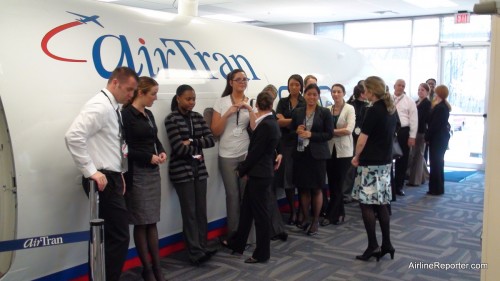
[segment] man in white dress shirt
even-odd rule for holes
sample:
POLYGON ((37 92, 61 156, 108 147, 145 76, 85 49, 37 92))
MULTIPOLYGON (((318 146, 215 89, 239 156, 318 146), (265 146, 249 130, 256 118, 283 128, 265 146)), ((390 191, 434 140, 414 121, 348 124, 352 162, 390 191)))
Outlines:
POLYGON ((119 280, 122 268, 128 251, 129 241, 128 215, 124 198, 125 186, 123 175, 126 169, 122 163, 125 163, 123 155, 127 154, 126 147, 123 141, 121 117, 119 113, 119 105, 129 101, 138 85, 138 77, 134 70, 127 67, 119 67, 113 71, 108 81, 107 86, 85 104, 79 114, 75 119, 65 135, 66 145, 73 158, 76 165, 83 175, 82 184, 88 195, 89 180, 95 180, 99 193, 99 217, 104 219, 105 243, 105 264, 107 281, 119 280))
POLYGON ((405 180, 406 172, 408 165, 410 147, 415 145, 415 140, 418 127, 418 114, 415 101, 405 94, 404 90, 405 88, 405 81, 402 79, 398 79, 394 86, 394 96, 393 96, 401 124, 401 128, 398 132, 398 140, 403 152, 403 156, 395 161, 395 190, 397 195, 401 196, 405 195, 403 188, 405 180))

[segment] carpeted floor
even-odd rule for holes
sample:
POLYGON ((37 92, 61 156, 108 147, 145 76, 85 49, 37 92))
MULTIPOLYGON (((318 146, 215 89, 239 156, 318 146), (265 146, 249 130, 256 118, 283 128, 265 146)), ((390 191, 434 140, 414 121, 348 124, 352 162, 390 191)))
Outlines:
MULTIPOLYGON (((254 280, 258 281, 279 280, 480 280, 480 271, 469 269, 421 269, 429 264, 460 263, 465 265, 480 263, 484 179, 484 174, 480 172, 473 175, 464 183, 446 182, 444 196, 426 196, 427 185, 405 188, 406 196, 398 199, 392 206, 393 214, 391 218, 391 238, 396 251, 394 261, 386 255, 377 263, 373 258, 367 262, 355 260, 355 256, 362 253, 368 244, 358 204, 346 204, 346 222, 342 225, 321 227, 318 236, 308 237, 304 232, 293 226, 288 227, 289 238, 287 242, 275 241, 271 243, 272 259, 266 264, 244 264, 244 260, 251 255, 252 247, 242 256, 233 256, 226 250, 221 249, 210 261, 198 267, 188 264, 185 252, 180 252, 162 259, 163 272, 168 280, 254 280)), ((143 280, 140 276, 141 267, 125 272, 120 280, 125 281, 143 280)), ((377 222, 377 231, 380 244, 381 235, 379 227, 377 222)))
POLYGON ((444 175, 445 177, 445 181, 450 182, 461 182, 465 180, 469 177, 478 172, 476 171, 445 171, 444 175))

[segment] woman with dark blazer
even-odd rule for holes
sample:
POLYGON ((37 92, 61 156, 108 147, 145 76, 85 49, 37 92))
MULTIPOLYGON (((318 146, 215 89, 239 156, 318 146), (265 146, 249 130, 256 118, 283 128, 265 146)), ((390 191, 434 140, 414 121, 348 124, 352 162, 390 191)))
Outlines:
POLYGON ((276 119, 272 112, 273 98, 266 92, 262 92, 258 95, 256 104, 259 111, 259 116, 256 120, 256 126, 250 138, 250 142, 247 156, 244 161, 239 164, 237 171, 238 176, 247 179, 247 185, 244 192, 238 226, 236 234, 227 241, 222 242, 223 246, 227 247, 238 253, 242 254, 245 248, 246 244, 253 221, 255 220, 256 242, 256 247, 251 257, 245 260, 245 263, 260 263, 268 261, 270 257, 271 209, 271 204, 277 204, 271 201, 271 196, 274 177, 274 171, 276 155, 275 151, 278 145, 280 137, 280 130, 276 119))
POLYGON ((427 132, 425 135, 425 140, 429 145, 430 174, 429 179, 429 190, 426 194, 433 195, 440 195, 444 194, 444 157, 450 138, 450 125, 448 121, 451 109, 451 105, 446 100, 449 94, 449 90, 445 85, 440 85, 435 88, 435 94, 432 103, 432 107, 428 122, 428 127, 427 132))
POLYGON ((326 160, 330 158, 330 153, 328 145, 328 141, 333 137, 333 119, 328 109, 318 105, 320 90, 316 84, 311 84, 305 88, 304 98, 306 102, 306 107, 296 109, 292 114, 291 129, 295 136, 296 149, 293 153, 294 167, 293 181, 300 191, 300 196, 302 212, 304 216, 304 221, 298 221, 298 226, 302 225, 304 230, 307 230, 307 235, 315 235, 318 233, 319 221, 319 217, 323 203, 322 190, 325 184, 326 174, 326 160), (311 224, 304 224, 306 218, 311 206, 313 215, 311 224))
POLYGON ((187 248, 190 261, 195 266, 208 260, 217 251, 207 248, 207 183, 208 173, 205 165, 203 149, 213 147, 215 143, 214 138, 202 115, 197 112, 192 111, 195 105, 196 97, 194 89, 188 85, 182 85, 177 88, 176 93, 172 100, 171 107, 172 112, 165 119, 166 130, 171 147, 171 157, 169 169, 169 175, 179 199, 182 217, 183 233, 187 248))
POLYGON ((418 95, 419 99, 416 101, 418 116, 418 128, 415 142, 415 146, 411 149, 409 165, 408 166, 409 173, 408 186, 418 186, 424 183, 427 172, 427 166, 424 158, 425 144, 425 133, 427 129, 427 119, 429 116, 431 109, 431 103, 428 98, 430 87, 425 83, 420 83, 418 90, 418 95))
POLYGON ((153 78, 142 76, 139 80, 138 87, 129 103, 125 105, 122 111, 122 117, 124 128, 124 136, 129 148, 128 159, 128 171, 125 175, 127 190, 125 196, 128 211, 129 223, 134 225, 133 234, 136 248, 143 267, 142 277, 146 280, 164 280, 160 264, 157 223, 160 219, 161 191, 161 181, 159 165, 165 162, 167 158, 165 151, 157 136, 158 131, 153 113, 145 107, 151 107, 157 98, 158 84, 153 78), (151 265, 148 257, 151 256, 151 265))

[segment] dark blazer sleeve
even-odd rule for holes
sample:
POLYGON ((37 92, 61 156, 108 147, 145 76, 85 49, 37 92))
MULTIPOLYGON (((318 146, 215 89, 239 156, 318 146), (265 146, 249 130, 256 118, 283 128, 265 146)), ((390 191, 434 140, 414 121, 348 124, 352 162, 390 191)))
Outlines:
MULTIPOLYGON (((150 164, 151 159, 154 153, 149 153, 142 150, 132 148, 134 147, 131 144, 131 138, 137 139, 137 137, 141 135, 138 131, 140 128, 137 127, 137 122, 133 122, 135 118, 130 105, 130 106, 125 108, 121 113, 125 138, 126 142, 129 143, 128 159, 141 164, 150 164)), ((151 121, 154 122, 154 120, 151 121)))
POLYGON ((278 126, 273 116, 271 116, 266 118, 259 124, 251 138, 251 141, 246 159, 238 166, 239 177, 242 177, 249 174, 250 170, 256 170, 260 176, 265 177, 268 173, 271 177, 273 174, 273 166, 274 152, 280 138, 278 126))
POLYGON ((448 133, 449 129, 448 119, 449 117, 449 111, 445 103, 442 102, 437 105, 434 108, 431 112, 428 123, 428 127, 427 131, 425 135, 425 140, 430 141, 441 133, 443 134, 448 133))
POLYGON ((310 142, 324 142, 329 140, 333 138, 333 119, 328 109, 320 107, 316 112, 313 122, 313 126, 311 131, 311 135, 310 142))
POLYGON ((259 124, 259 128, 253 133, 251 141, 253 146, 249 147, 247 156, 245 160, 240 164, 238 168, 239 176, 242 177, 248 174, 249 170, 253 168, 261 158, 265 156, 266 149, 268 141, 268 136, 271 132, 270 128, 267 123, 268 122, 263 123, 259 124))
POLYGON ((155 137, 155 142, 158 154, 166 152, 163 146, 158 137, 158 129, 156 125, 155 119, 151 111, 148 110, 147 113, 150 117, 152 123, 155 129, 156 134, 155 137))

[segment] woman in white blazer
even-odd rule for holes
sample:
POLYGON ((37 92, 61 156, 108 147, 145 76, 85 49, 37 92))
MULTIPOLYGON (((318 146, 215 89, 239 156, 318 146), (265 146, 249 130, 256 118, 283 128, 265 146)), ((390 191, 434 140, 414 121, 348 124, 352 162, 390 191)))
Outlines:
POLYGON ((334 136, 329 142, 331 157, 327 162, 327 170, 328 182, 330 194, 330 198, 325 218, 320 225, 325 226, 331 224, 338 225, 343 223, 345 218, 345 214, 343 198, 343 184, 353 156, 353 140, 352 133, 355 126, 355 111, 353 106, 345 102, 344 98, 345 94, 345 87, 340 84, 334 84, 331 89, 331 93, 334 103, 330 108, 334 123, 334 136))

